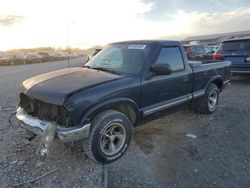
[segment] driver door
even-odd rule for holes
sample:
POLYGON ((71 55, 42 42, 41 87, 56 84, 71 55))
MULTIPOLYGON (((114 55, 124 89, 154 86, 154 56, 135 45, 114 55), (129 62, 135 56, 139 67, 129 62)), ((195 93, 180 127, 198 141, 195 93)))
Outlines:
POLYGON ((191 68, 185 66, 182 54, 178 46, 165 46, 161 48, 160 53, 155 63, 156 64, 169 64, 172 70, 172 73, 165 75, 156 75, 151 78, 147 80, 142 80, 141 93, 141 102, 143 114, 145 116, 158 112, 169 110, 177 106, 187 106, 188 102, 192 97, 192 78, 193 76, 191 68))

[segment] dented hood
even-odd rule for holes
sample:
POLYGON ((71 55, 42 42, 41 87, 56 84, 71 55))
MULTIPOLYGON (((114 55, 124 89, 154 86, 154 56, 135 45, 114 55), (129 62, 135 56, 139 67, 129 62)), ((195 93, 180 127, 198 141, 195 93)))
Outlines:
POLYGON ((23 91, 22 92, 31 97, 42 101, 48 103, 59 105, 62 105, 64 101, 67 97, 76 93, 95 86, 102 83, 111 81, 123 77, 123 76, 96 70, 84 68, 68 68, 43 74, 30 78, 26 80, 22 83, 22 87, 23 91))

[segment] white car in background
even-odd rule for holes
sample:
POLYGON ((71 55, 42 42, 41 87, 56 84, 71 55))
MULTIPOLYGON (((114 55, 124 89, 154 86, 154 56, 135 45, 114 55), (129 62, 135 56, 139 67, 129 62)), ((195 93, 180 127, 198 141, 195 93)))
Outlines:
POLYGON ((67 58, 67 54, 66 54, 63 52, 55 52, 54 51, 53 56, 55 59, 56 60, 62 60, 66 58, 67 58))
POLYGON ((211 45, 207 45, 210 49, 210 54, 213 54, 217 52, 220 46, 220 44, 215 44, 211 45))
POLYGON ((42 56, 36 53, 27 53, 25 58, 27 62, 42 62, 43 58, 42 56))

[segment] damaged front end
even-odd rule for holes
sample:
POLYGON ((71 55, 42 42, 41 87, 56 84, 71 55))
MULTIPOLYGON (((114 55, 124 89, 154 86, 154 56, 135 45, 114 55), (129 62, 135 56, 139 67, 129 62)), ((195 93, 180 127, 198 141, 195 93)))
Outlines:
POLYGON ((49 121, 54 122, 59 125, 66 128, 67 127, 71 127, 72 125, 71 117, 70 116, 66 109, 62 106, 46 103, 42 101, 32 98, 28 96, 23 93, 21 93, 20 96, 20 107, 28 114, 41 120, 49 121))
POLYGON ((77 126, 72 126, 72 122, 69 114, 64 107, 45 103, 39 100, 33 99, 22 93, 20 95, 20 106, 17 110, 16 118, 20 121, 20 126, 26 130, 30 133, 34 135, 41 135, 42 137, 37 153, 39 153, 42 155, 48 155, 50 146, 54 139, 57 138, 64 143, 79 140, 83 138, 88 137, 89 135, 90 124, 81 125, 77 126))

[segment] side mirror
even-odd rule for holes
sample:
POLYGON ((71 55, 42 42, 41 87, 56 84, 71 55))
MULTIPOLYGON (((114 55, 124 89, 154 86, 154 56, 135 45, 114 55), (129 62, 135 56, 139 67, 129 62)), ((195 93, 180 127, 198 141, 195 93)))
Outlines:
POLYGON ((152 65, 151 65, 150 69, 157 75, 168 75, 168 74, 172 73, 172 70, 169 64, 154 64, 152 65))

